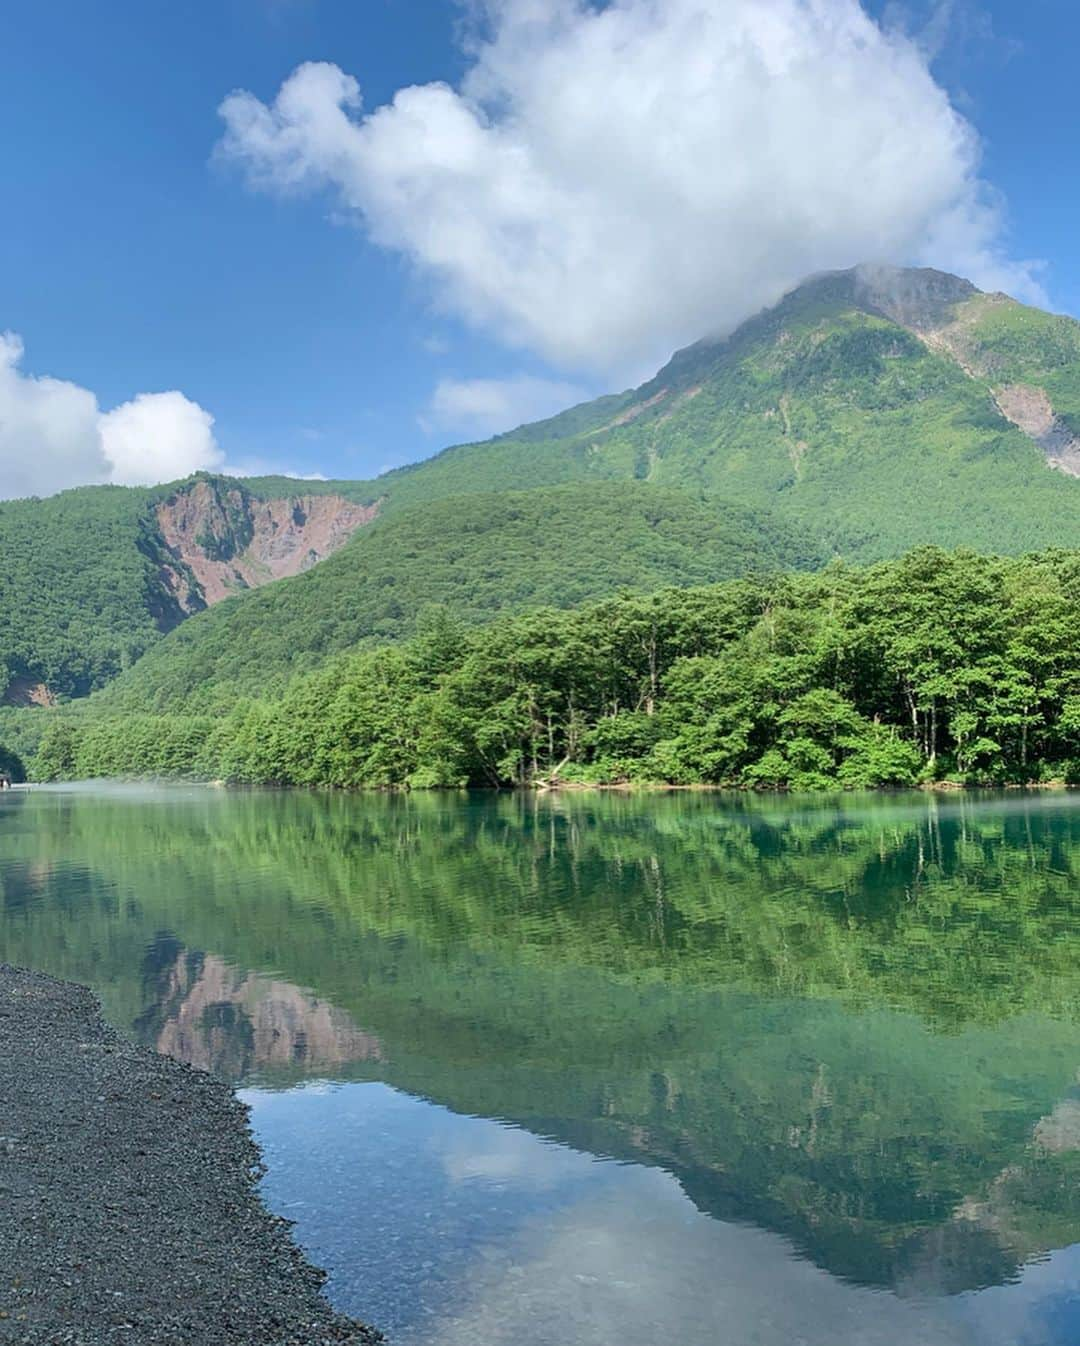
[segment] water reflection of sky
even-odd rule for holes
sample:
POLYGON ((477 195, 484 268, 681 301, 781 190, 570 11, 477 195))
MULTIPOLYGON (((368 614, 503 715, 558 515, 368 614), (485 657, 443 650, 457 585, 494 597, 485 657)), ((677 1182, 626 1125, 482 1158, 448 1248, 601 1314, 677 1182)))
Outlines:
POLYGON ((95 987, 119 1028, 187 1062, 247 1084, 270 1168, 266 1192, 332 1277, 335 1300, 389 1330, 392 1346, 614 1346, 666 1342, 689 1346, 1069 1346, 1080 1341, 1080 1246, 1052 1252, 1009 1283, 1019 1260, 1080 1239, 1079 906, 1080 796, 842 799, 395 797, 92 789, 27 795, 0 803, 0 955, 95 987), (424 1103, 394 1089, 429 1094, 459 1111, 424 1103), (515 1117, 522 1129, 461 1114, 515 1117), (284 1086, 327 1078, 374 1083, 284 1086), (940 1288, 998 1287, 948 1298, 940 1288))
POLYGON ((652 1346, 664 1340, 690 1346, 1074 1346, 1080 1338, 1080 1244, 1027 1266, 1018 1282, 947 1299, 921 1300, 846 1284, 797 1256, 782 1237, 751 1227, 715 1221, 699 1212, 671 1176, 659 1169, 602 1161, 491 1120, 460 1116, 375 1083, 244 1091, 270 1169, 265 1188, 271 1206, 297 1222, 297 1236, 317 1262, 331 1270, 330 1293, 339 1306, 382 1327, 397 1346, 612 1346, 652 1346))

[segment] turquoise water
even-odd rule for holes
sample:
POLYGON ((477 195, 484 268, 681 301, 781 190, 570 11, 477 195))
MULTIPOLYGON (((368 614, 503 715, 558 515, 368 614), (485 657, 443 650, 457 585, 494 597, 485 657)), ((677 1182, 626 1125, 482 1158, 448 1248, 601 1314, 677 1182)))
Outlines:
POLYGON ((876 796, 802 800, 700 794, 382 797, 85 787, 0 796, 0 958, 92 984, 121 1030, 233 1082, 248 1102, 267 1160, 266 1195, 329 1274, 332 1299, 406 1344, 684 1343, 1059 1346, 1080 1336, 1080 800, 1070 795, 876 796))

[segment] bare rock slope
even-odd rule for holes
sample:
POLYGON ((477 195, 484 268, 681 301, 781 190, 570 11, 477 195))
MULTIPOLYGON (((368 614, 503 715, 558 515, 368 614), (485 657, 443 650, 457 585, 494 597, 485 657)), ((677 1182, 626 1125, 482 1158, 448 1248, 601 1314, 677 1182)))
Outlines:
POLYGON ((162 579, 187 613, 217 603, 231 594, 305 571, 340 548, 358 528, 374 519, 379 505, 363 505, 333 494, 300 494, 286 498, 258 500, 237 484, 204 477, 185 484, 157 506, 156 517, 161 536, 175 564, 163 566, 162 579))

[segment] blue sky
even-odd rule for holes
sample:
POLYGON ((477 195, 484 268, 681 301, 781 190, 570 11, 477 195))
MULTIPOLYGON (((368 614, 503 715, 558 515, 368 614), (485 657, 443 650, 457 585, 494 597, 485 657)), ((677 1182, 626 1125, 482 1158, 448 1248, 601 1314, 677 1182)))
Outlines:
POLYGON ((203 462, 357 478, 646 376, 674 345, 731 325, 811 267, 877 260, 961 263, 1030 297, 1042 286, 1054 308, 1080 313, 1073 70, 1080 16, 1065 0, 864 6, 885 35, 868 43, 853 0, 817 0, 818 20, 802 22, 798 0, 669 0, 615 0, 606 39, 595 12, 565 0, 493 0, 487 26, 442 0, 109 0, 43 0, 7 8, 0 66, 7 133, 0 144, 6 227, 0 258, 0 328, 19 335, 8 362, 9 427, 0 437, 1 496, 100 479, 139 480, 203 462), (416 105, 363 121, 408 86, 427 86, 416 105), (274 105, 285 81, 307 61, 323 74, 295 83, 292 109, 274 105), (762 77, 760 68, 806 47, 802 66, 762 77), (865 163, 881 160, 889 173, 851 196, 865 163), (753 64, 725 45, 742 23, 741 38, 761 47, 753 64), (939 91, 967 123, 968 142, 959 147, 939 91), (812 140, 799 133, 831 99, 836 106, 812 140), (363 105, 340 110, 350 76, 362 87, 363 105), (42 375, 65 383, 62 417, 51 386, 31 382, 42 375), (171 403, 134 398, 174 390, 184 396, 171 403), (224 119, 218 109, 232 91, 245 91, 224 119))

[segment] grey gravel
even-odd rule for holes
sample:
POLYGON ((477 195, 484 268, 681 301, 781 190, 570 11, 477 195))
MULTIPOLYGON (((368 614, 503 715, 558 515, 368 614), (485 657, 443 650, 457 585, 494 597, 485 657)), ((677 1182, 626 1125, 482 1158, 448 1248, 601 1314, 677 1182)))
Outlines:
POLYGON ((259 1198, 260 1155, 248 1127, 247 1110, 220 1080, 123 1040, 103 1021, 96 1000, 87 989, 0 964, 0 1342, 78 1346, 164 1344, 171 1346, 367 1346, 382 1336, 334 1312, 320 1291, 325 1275, 309 1264, 290 1237, 289 1223, 270 1214, 259 1198))

